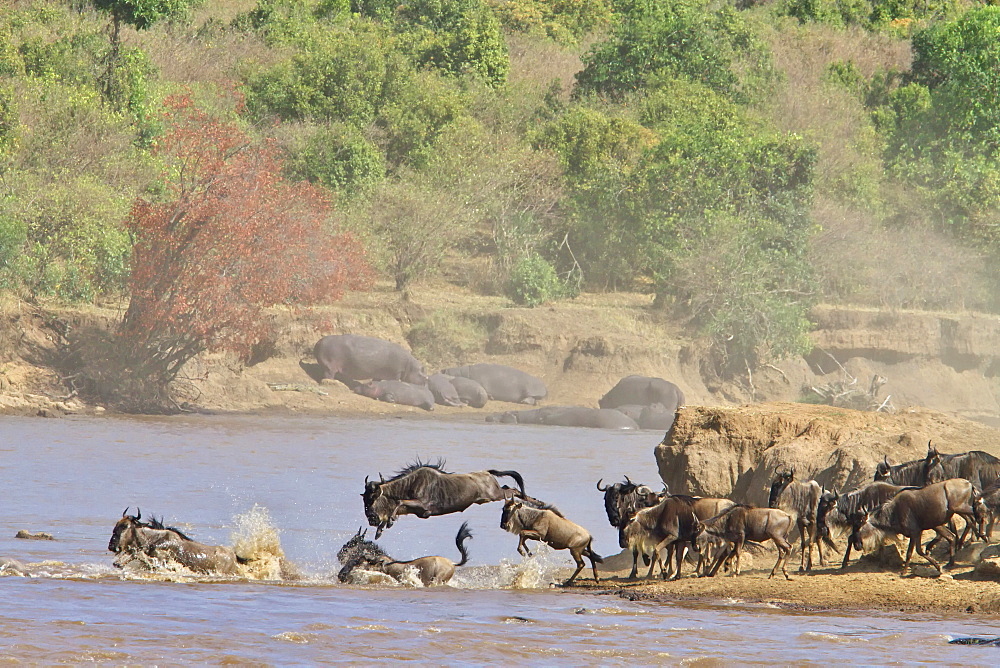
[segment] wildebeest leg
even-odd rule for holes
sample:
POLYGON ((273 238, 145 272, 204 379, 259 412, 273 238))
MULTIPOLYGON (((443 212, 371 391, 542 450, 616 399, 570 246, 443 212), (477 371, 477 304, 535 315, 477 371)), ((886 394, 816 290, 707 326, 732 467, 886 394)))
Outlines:
POLYGON ((955 553, 958 543, 956 535, 943 526, 941 526, 934 529, 937 534, 935 541, 944 540, 948 543, 949 549, 949 559, 946 565, 949 569, 955 566, 955 553))
POLYGON ((725 558, 728 557, 731 550, 731 546, 727 540, 726 543, 718 550, 714 564, 712 566, 707 573, 707 577, 714 577, 725 558))
POLYGON ((639 554, 638 547, 632 547, 633 565, 632 570, 627 579, 635 579, 637 576, 638 563, 639 559, 638 552, 639 554))
POLYGON ((908 569, 910 560, 915 547, 920 543, 922 536, 922 531, 916 537, 910 536, 908 545, 901 573, 901 576, 905 575, 908 569))
POLYGON ((675 542, 673 545, 675 552, 675 557, 676 567, 673 575, 671 579, 676 580, 680 580, 682 563, 686 552, 686 546, 682 546, 675 542))
POLYGON ((812 551, 809 533, 806 526, 799 524, 800 536, 800 549, 801 553, 800 558, 800 567, 799 572, 804 572, 811 569, 811 553, 812 551))
MULTIPOLYGON (((571 548, 570 553, 577 565, 576 569, 569 579, 564 582, 563 586, 567 586, 572 583, 585 566, 585 563, 582 557, 583 549, 582 547, 580 548, 571 548)), ((595 567, 595 580, 596 578, 596 565, 595 567)))
POLYGON ((770 536, 778 549, 778 559, 773 567, 768 579, 770 579, 776 573, 779 563, 782 567, 782 572, 787 580, 790 580, 787 570, 787 559, 791 550, 791 545, 783 538, 779 536, 770 536))
POLYGON ((599 579, 598 572, 596 566, 597 559, 592 549, 592 540, 591 543, 588 543, 585 554, 587 555, 591 562, 592 569, 594 577, 595 583, 599 583, 599 579))
POLYGON ((531 557, 531 550, 528 549, 528 545, 525 541, 529 539, 539 541, 543 539, 536 532, 528 531, 523 531, 521 534, 521 539, 517 543, 517 553, 524 557, 531 557))
MULTIPOLYGON (((917 553, 924 558, 941 574, 943 570, 936 560, 928 553, 924 549, 921 540, 922 536, 922 532, 916 536, 916 541, 912 537, 907 553, 907 561, 904 565, 904 571, 911 555, 911 549, 915 546, 917 553)), ((938 533, 944 538, 948 540, 952 553, 954 549, 954 541, 945 538, 944 534, 938 533)), ((934 531, 949 531, 943 527, 938 527, 934 531)))
POLYGON ((841 569, 846 569, 849 563, 850 556, 852 548, 851 542, 849 538, 846 546, 844 556, 841 567, 841 569))

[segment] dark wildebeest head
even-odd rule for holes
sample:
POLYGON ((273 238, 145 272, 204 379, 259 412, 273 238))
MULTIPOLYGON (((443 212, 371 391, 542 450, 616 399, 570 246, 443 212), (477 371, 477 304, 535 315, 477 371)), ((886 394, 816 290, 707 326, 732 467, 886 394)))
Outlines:
POLYGON ((385 556, 385 552, 374 542, 366 539, 367 529, 359 528, 358 532, 347 541, 340 549, 337 554, 338 561, 342 564, 347 564, 351 559, 357 555, 365 555, 373 558, 381 556, 385 556))
POLYGON ((135 529, 138 527, 148 527, 150 524, 141 522, 141 509, 137 508, 137 514, 134 516, 128 515, 128 506, 123 512, 122 517, 115 525, 108 546, 108 550, 116 554, 127 548, 135 542, 135 529))
POLYGON ((639 510, 655 506, 667 495, 666 487, 661 495, 647 485, 634 483, 625 475, 623 482, 601 487, 602 479, 598 481, 597 486, 598 491, 604 492, 604 501, 606 513, 610 524, 619 529, 619 542, 621 547, 626 547, 627 543, 623 533, 624 529, 639 510))
POLYGON ((434 464, 426 464, 418 460, 400 471, 393 477, 387 480, 380 475, 380 482, 365 480, 365 490, 362 495, 369 524, 376 527, 376 540, 383 530, 390 527, 399 515, 413 514, 423 518, 463 511, 474 504, 508 499, 512 496, 525 497, 523 479, 518 472, 510 470, 504 471, 491 469, 469 473, 451 473, 444 470, 444 462, 440 460, 434 464), (496 479, 500 476, 512 477, 518 484, 517 490, 505 486, 501 487, 496 479))
POLYGON ((786 470, 776 470, 774 479, 771 485, 770 490, 768 504, 768 508, 774 508, 778 498, 784 490, 794 479, 794 468, 786 470))
POLYGON ((829 514, 837 505, 840 495, 836 489, 832 491, 824 492, 821 496, 816 509, 816 517, 817 537, 821 539, 830 539, 831 535, 827 520, 829 514))

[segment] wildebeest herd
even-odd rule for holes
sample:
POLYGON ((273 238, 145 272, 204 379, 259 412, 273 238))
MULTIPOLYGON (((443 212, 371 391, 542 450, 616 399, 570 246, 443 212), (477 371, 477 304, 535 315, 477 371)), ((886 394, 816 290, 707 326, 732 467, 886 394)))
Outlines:
MULTIPOLYGON (((914 550, 940 573, 944 569, 930 552, 940 541, 947 543, 949 567, 954 565, 956 549, 972 535, 988 543, 1000 498, 1000 459, 981 451, 942 456, 929 442, 926 457, 893 467, 886 458, 877 468, 874 481, 852 491, 825 490, 815 481, 796 481, 794 470, 776 471, 766 508, 757 508, 725 498, 705 498, 659 491, 631 480, 605 485, 597 481, 609 523, 619 530, 619 546, 632 553, 631 579, 637 578, 640 560, 649 566, 645 578, 651 578, 658 564, 663 579, 679 579, 686 559, 693 561, 696 575, 714 577, 721 567, 739 576, 744 549, 760 553, 765 542, 772 541, 778 554, 768 578, 781 571, 785 578, 794 535, 797 530, 801 549, 800 571, 811 571, 814 545, 823 566, 823 546, 837 550, 833 535, 846 536, 842 568, 848 565, 852 550, 860 551, 901 535, 909 540, 902 568, 905 575, 914 550), (937 534, 926 546, 921 541, 926 530, 937 534), (955 516, 963 521, 962 531, 955 524, 955 516)), ((530 557, 527 541, 534 540, 571 553, 577 568, 564 584, 573 584, 589 559, 595 581, 600 581, 596 565, 604 560, 594 549, 591 533, 562 515, 557 508, 527 494, 523 477, 517 471, 491 469, 468 473, 445 472, 443 461, 424 463, 417 460, 389 478, 365 479, 362 495, 365 515, 377 538, 403 514, 425 518, 461 512, 473 505, 503 501, 499 527, 518 536, 517 552, 530 557), (501 485, 497 478, 510 477, 517 486, 501 485)), ((144 565, 174 563, 201 574, 238 575, 247 561, 228 547, 205 545, 154 518, 143 521, 140 511, 130 516, 127 508, 114 527, 108 546, 118 567, 137 560, 144 565)), ((404 583, 445 584, 469 558, 467 543, 473 536, 467 522, 462 524, 454 540, 461 558, 457 563, 443 556, 427 556, 405 561, 393 559, 361 529, 338 551, 340 581, 350 581, 354 572, 376 572, 404 583)))
MULTIPOLYGON (((381 401, 433 410, 435 405, 482 408, 490 400, 535 405, 549 394, 543 381, 521 370, 500 364, 480 363, 447 368, 427 376, 423 364, 402 346, 379 338, 352 334, 326 335, 316 343, 313 352, 319 368, 312 375, 319 381, 330 379, 340 381, 357 394, 381 401)), ((576 406, 548 406, 532 410, 506 411, 488 417, 487 421, 513 424, 530 424, 618 429, 645 429, 668 430, 672 424, 677 408, 684 403, 684 395, 677 386, 663 379, 635 375, 624 378, 599 401, 599 408, 576 406)))

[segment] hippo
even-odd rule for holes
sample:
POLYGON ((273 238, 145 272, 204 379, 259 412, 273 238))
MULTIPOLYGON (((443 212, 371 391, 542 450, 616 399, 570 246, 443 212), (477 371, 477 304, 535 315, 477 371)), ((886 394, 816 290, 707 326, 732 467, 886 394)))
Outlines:
POLYGON ((613 429, 639 429, 637 423, 625 414, 613 409, 598 409, 574 406, 554 406, 534 410, 514 411, 509 411, 488 417, 486 421, 505 423, 528 424, 613 429))
POLYGON ((444 376, 450 380, 460 399, 464 404, 474 408, 480 408, 484 407, 489 398, 488 394, 481 384, 472 379, 458 376, 444 376))
POLYGON ((533 405, 547 396, 547 389, 543 381, 520 370, 508 366, 486 363, 443 369, 442 374, 472 379, 481 384, 491 399, 533 405))
POLYGON ((324 336, 314 346, 314 354, 322 370, 322 377, 339 380, 350 386, 347 380, 398 380, 417 385, 425 385, 427 380, 423 372, 423 365, 400 345, 374 337, 350 334, 324 336))
POLYGON ((613 409, 623 413, 638 423, 643 410, 647 406, 636 404, 624 404, 626 405, 617 406, 613 409))
POLYGON ((660 403, 655 403, 644 407, 636 421, 641 429, 669 431, 673 425, 676 415, 676 410, 672 411, 660 403))
POLYGON ((358 384, 352 389, 357 394, 389 403, 419 407, 428 411, 433 410, 435 402, 434 396, 426 386, 413 384, 398 380, 375 380, 365 383, 358 384))
POLYGON ((550 406, 537 409, 514 411, 507 411, 486 417, 487 422, 510 424, 544 424, 544 420, 548 415, 573 407, 563 406, 550 406))
POLYGON ((677 408, 684 404, 684 394, 675 384, 660 378, 631 375, 621 379, 615 386, 598 401, 600 408, 614 408, 625 405, 634 404, 648 406, 657 403, 662 404, 668 412, 675 413, 677 408))
POLYGON ((465 405, 462 401, 457 391, 448 376, 440 373, 436 373, 428 377, 427 382, 427 387, 431 392, 436 403, 442 405, 457 407, 465 405))

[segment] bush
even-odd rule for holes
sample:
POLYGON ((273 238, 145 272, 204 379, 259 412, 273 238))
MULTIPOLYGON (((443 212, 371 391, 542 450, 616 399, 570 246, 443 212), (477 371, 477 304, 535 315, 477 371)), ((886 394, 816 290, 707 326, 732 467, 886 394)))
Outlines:
POLYGON ((506 81, 509 65, 508 51, 498 18, 483 0, 411 0, 400 7, 399 19, 408 24, 406 40, 418 64, 435 67, 454 75, 473 73, 480 76, 491 85, 498 86, 506 81))
POLYGON ((383 28, 360 20, 348 24, 310 33, 288 60, 248 77, 246 91, 247 110, 258 117, 273 114, 283 119, 339 121, 362 127, 371 122, 384 107, 397 97, 402 86, 415 73, 398 49, 396 39, 383 28))
POLYGON ((530 254, 514 264, 512 268, 506 292, 507 296, 517 304, 532 307, 561 298, 565 293, 564 285, 560 280, 553 266, 547 261, 537 254, 530 254))
POLYGON ((293 145, 289 147, 289 156, 284 165, 284 173, 293 179, 304 180, 320 184, 348 198, 370 193, 385 176, 384 159, 380 150, 351 125, 334 123, 327 125, 307 125, 304 135, 295 138, 293 145))
POLYGON ((607 0, 487 0, 488 4, 494 9, 506 29, 512 31, 543 34, 560 42, 572 44, 585 35, 605 27, 610 23, 612 15, 611 3, 607 0))
POLYGON ((695 1, 666 4, 651 4, 625 15, 606 41, 596 44, 583 58, 585 67, 577 76, 577 96, 593 93, 619 100, 631 93, 642 90, 651 76, 683 78, 706 85, 713 90, 735 100, 744 101, 763 97, 773 76, 773 68, 767 48, 738 13, 726 6, 714 11, 695 1))

